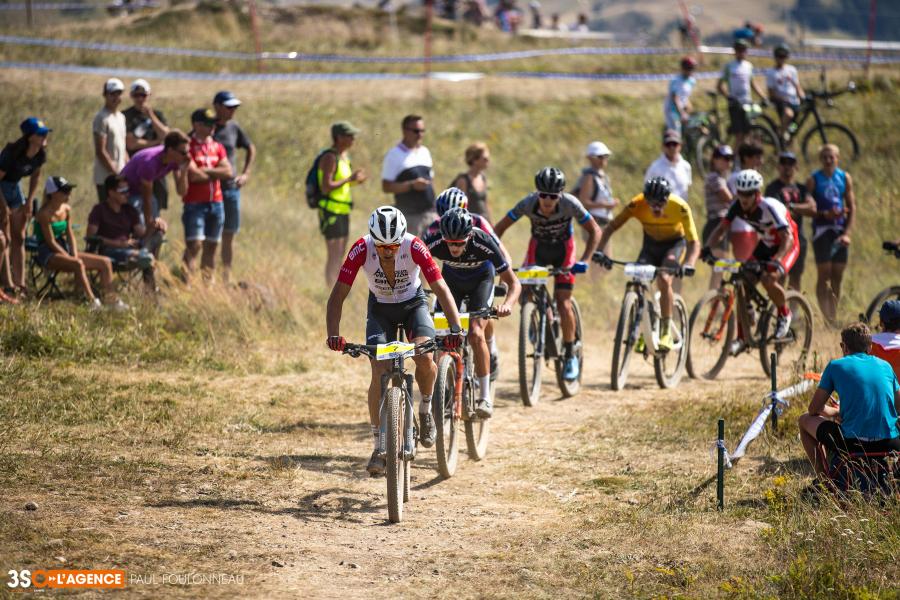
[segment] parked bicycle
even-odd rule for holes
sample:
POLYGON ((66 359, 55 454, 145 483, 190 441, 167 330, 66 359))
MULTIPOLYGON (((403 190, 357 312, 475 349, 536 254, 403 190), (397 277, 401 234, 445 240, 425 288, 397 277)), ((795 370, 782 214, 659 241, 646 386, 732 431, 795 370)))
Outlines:
POLYGON ((355 357, 364 355, 374 360, 390 361, 390 369, 382 375, 381 384, 382 393, 380 407, 379 455, 384 456, 386 463, 386 473, 389 522, 397 523, 402 520, 404 503, 409 501, 410 477, 410 463, 416 456, 418 423, 413 406, 413 374, 405 372, 405 359, 416 355, 435 351, 436 343, 432 340, 419 344, 400 341, 374 345, 346 344, 342 353, 355 357))
POLYGON ((790 290, 785 293, 787 303, 793 315, 788 334, 782 338, 775 339, 777 312, 775 305, 757 289, 756 284, 764 268, 778 263, 767 261, 742 262, 729 259, 708 261, 716 272, 723 273, 723 279, 718 289, 708 291, 695 306, 690 317, 690 340, 687 366, 689 375, 694 378, 715 379, 729 357, 757 349, 764 372, 770 376, 770 353, 775 351, 778 365, 798 373, 804 372, 813 338, 812 310, 807 300, 798 292, 790 290))
MULTIPOLYGON (((884 303, 889 300, 900 300, 900 285, 893 285, 881 291, 872 301, 869 305, 864 315, 867 323, 871 323, 884 303)), ((887 253, 892 254, 900 260, 900 245, 889 241, 884 241, 882 247, 887 253)))
MULTIPOLYGON (((467 451, 469 458, 476 461, 484 458, 488 444, 490 420, 480 418, 476 413, 476 401, 480 396, 480 386, 474 370, 474 355, 468 342, 467 336, 471 319, 482 318, 497 319, 496 309, 488 308, 479 311, 460 313, 460 320, 465 338, 460 350, 443 352, 438 359, 438 371, 432 403, 432 409, 436 426, 436 449, 438 468, 441 475, 446 478, 452 477, 457 468, 459 443, 458 435, 460 422, 464 423, 467 451)), ((449 325, 443 313, 437 312, 434 316, 435 331, 438 336, 449 332, 449 325)), ((494 396, 494 385, 489 392, 494 396)))
POLYGON ((559 313, 554 295, 548 288, 550 278, 557 275, 571 273, 570 269, 546 267, 524 267, 517 270, 517 275, 523 287, 522 294, 518 354, 520 395, 525 406, 533 406, 538 403, 540 396, 543 365, 553 360, 558 384, 564 398, 579 393, 583 371, 582 319, 577 301, 572 297, 572 301, 576 322, 576 338, 572 352, 579 364, 579 374, 577 379, 569 381, 564 378, 564 353, 562 332, 559 313))

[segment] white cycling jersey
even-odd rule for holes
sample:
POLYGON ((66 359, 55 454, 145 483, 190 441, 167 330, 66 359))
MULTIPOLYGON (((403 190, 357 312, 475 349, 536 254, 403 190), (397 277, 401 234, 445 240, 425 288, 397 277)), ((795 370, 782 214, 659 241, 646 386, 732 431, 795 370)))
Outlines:
POLYGON ((410 233, 406 233, 395 256, 395 280, 392 286, 383 270, 371 236, 366 235, 353 244, 340 270, 338 281, 351 286, 360 268, 366 272, 369 289, 378 302, 390 304, 401 303, 413 298, 421 287, 420 272, 424 274, 429 284, 441 279, 441 273, 424 242, 410 233))

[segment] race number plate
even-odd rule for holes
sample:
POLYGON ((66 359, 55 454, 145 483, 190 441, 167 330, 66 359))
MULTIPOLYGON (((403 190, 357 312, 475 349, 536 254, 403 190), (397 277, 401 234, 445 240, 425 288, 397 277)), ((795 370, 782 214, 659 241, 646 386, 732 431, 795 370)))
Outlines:
POLYGON ((545 267, 529 267, 518 269, 516 272, 518 278, 523 285, 543 285, 548 283, 550 275, 549 274, 549 269, 545 267))
POLYGON ((385 344, 378 344, 376 350, 376 360, 390 360, 401 357, 412 357, 415 353, 415 344, 403 342, 393 342, 385 344))
POLYGON ((652 281, 655 277, 657 268, 652 265, 634 263, 630 263, 624 266, 625 275, 634 279, 641 281, 652 281))
MULTIPOLYGON (((433 319, 436 335, 441 336, 445 336, 451 333, 448 320, 445 314, 441 312, 436 312, 433 319)), ((463 335, 467 334, 469 329, 469 313, 460 313, 459 317, 463 335)))
POLYGON ((731 259, 720 259, 715 261, 713 268, 714 272, 719 272, 738 273, 742 263, 739 261, 731 259))

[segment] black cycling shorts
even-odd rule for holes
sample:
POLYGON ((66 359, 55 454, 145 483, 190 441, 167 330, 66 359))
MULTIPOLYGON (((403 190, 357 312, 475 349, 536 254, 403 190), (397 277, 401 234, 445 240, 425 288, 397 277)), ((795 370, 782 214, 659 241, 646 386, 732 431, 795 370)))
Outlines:
POLYGON ((664 241, 656 240, 648 235, 644 234, 643 244, 639 255, 637 261, 639 263, 651 265, 658 267, 667 266, 672 267, 676 267, 681 264, 680 259, 686 248, 686 241, 683 237, 672 240, 664 241))
POLYGON ((734 100, 729 99, 728 106, 730 121, 730 126, 727 132, 734 134, 746 134, 750 132, 751 124, 746 112, 741 103, 734 100))
POLYGON ((378 302, 375 296, 370 292, 368 301, 366 325, 366 344, 388 343, 397 340, 397 331, 399 327, 403 327, 408 341, 420 337, 434 338, 435 331, 432 319, 429 313, 427 299, 421 286, 414 297, 402 303, 384 303, 378 302))
MULTIPOLYGON (((467 311, 476 311, 490 307, 493 303, 494 287, 494 272, 492 264, 483 275, 467 278, 459 277, 454 270, 445 267, 442 272, 443 277, 451 292, 455 301, 457 309, 460 309, 461 303, 465 298, 467 311)), ((435 302, 435 311, 442 311, 440 303, 435 302)))

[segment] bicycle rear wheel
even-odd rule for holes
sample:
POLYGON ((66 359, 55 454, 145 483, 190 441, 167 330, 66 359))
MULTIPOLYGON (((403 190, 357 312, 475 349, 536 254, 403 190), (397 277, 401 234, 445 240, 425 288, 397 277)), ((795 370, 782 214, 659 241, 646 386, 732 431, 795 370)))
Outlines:
POLYGON ((405 406, 402 390, 398 387, 390 387, 386 392, 383 417, 386 421, 386 472, 389 522, 398 523, 402 520, 404 491, 406 475, 405 471, 406 463, 403 459, 403 449, 405 406))
POLYGON ((536 356, 535 352, 538 346, 544 346, 540 342, 545 334, 540 325, 540 316, 537 310, 537 305, 532 302, 525 302, 521 308, 519 336, 519 373, 520 395, 525 406, 533 406, 539 402, 542 373, 542 363, 543 357, 536 356))
POLYGON ((628 365, 637 339, 629 339, 635 324, 637 305, 637 294, 631 291, 627 291, 623 299, 616 331, 611 370, 611 386, 613 390, 622 390, 626 384, 628 373, 628 365))
POLYGON ((670 329, 673 341, 672 349, 664 355, 654 357, 654 368, 657 381, 660 387, 666 389, 676 387, 682 377, 689 352, 690 336, 687 310, 683 300, 679 295, 675 295, 673 311, 670 329))
POLYGON ((767 376, 771 375, 771 369, 769 356, 772 351, 776 352, 779 372, 784 373, 786 368, 788 372, 799 375, 805 372, 813 335, 813 328, 812 309, 805 297, 794 291, 787 291, 786 296, 786 301, 792 313, 792 319, 788 334, 783 339, 773 339, 777 317, 777 310, 774 305, 770 305, 764 316, 760 326, 761 338, 759 355, 763 369, 767 376))
POLYGON ((457 467, 458 461, 458 446, 459 420, 456 413, 455 400, 456 369, 455 362, 451 356, 443 353, 438 364, 438 371, 431 405, 436 427, 436 442, 435 446, 437 459, 438 470, 442 477, 447 478, 452 477, 457 467))
POLYGON ((734 338, 736 298, 732 288, 726 287, 706 292, 694 308, 690 317, 688 355, 686 365, 691 378, 715 379, 724 366, 728 356, 728 349, 734 338))
POLYGON ((558 358, 555 362, 556 378, 560 389, 564 398, 568 398, 577 394, 580 389, 583 373, 583 346, 582 325, 580 309, 575 298, 572 298, 572 302, 576 321, 576 337, 573 349, 573 354, 577 360, 579 365, 579 374, 577 379, 571 381, 564 379, 564 360, 558 358))
POLYGON ((765 122, 769 120, 767 117, 765 121, 758 121, 752 124, 746 140, 746 142, 753 142, 760 146, 764 149, 763 158, 763 172, 775 171, 778 160, 778 156, 781 150, 781 145, 777 133, 777 128, 765 122))
POLYGON ((867 309, 865 315, 866 322, 872 325, 875 318, 883 304, 889 300, 900 300, 900 286, 893 286, 884 290, 877 295, 870 304, 867 309))
POLYGON ((816 158, 820 147, 826 143, 837 145, 840 151, 842 165, 849 166, 855 160, 859 158, 860 152, 858 140, 853 132, 847 127, 839 123, 823 122, 820 127, 814 127, 805 133, 801 147, 804 160, 809 162, 816 158))

